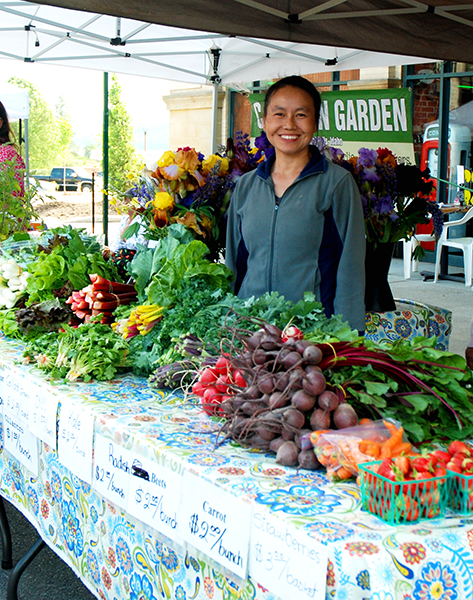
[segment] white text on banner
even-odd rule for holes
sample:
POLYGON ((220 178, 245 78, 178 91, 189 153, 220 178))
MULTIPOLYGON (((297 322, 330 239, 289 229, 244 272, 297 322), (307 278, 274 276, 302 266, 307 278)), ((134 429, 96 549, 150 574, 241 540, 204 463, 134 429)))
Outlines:
POLYGON ((178 517, 177 513, 179 504, 181 489, 181 476, 167 468, 141 456, 135 456, 132 462, 128 508, 129 513, 155 529, 173 541, 183 544, 178 534, 178 517))
POLYGON ((248 561, 250 525, 251 521, 251 506, 240 499, 211 483, 185 470, 183 477, 181 492, 181 501, 178 514, 178 533, 186 541, 226 568, 242 578, 246 578, 248 561))
POLYGON ((253 509, 250 550, 249 573, 252 579, 268 589, 281 598, 291 598, 291 600, 325 600, 326 594, 326 573, 328 556, 326 547, 292 525, 287 523, 255 505, 253 509))
POLYGON ((56 429, 57 419, 58 397, 51 392, 48 388, 38 385, 34 385, 30 387, 30 400, 29 423, 29 430, 55 450, 57 449, 56 429))
POLYGON ((38 450, 37 445, 38 441, 37 437, 30 432, 26 423, 16 415, 5 408, 3 417, 4 425, 4 448, 11 454, 36 477, 38 474, 38 450))
POLYGON ((58 440, 58 456, 61 463, 78 477, 87 483, 92 484, 92 459, 94 424, 94 415, 86 412, 80 405, 76 404, 68 399, 62 399, 59 417, 58 440))
POLYGON ((94 445, 94 466, 92 486, 104 496, 123 509, 127 510, 129 492, 131 465, 131 453, 126 449, 117 444, 111 440, 101 435, 96 435, 94 445))

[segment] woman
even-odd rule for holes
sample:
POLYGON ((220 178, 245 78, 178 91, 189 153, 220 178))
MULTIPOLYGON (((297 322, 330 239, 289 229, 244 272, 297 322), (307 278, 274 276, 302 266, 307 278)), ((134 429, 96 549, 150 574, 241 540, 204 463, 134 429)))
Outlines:
POLYGON ((8 116, 4 106, 0 101, 0 169, 3 170, 7 161, 14 166, 15 172, 15 176, 19 184, 19 190, 14 190, 12 195, 19 196, 24 196, 25 191, 24 186, 24 177, 25 163, 15 147, 12 140, 13 136, 9 123, 8 116))
POLYGON ((277 291, 287 299, 296 302, 302 298, 305 291, 312 291, 323 305, 326 315, 339 314, 354 328, 361 332, 365 329, 364 285, 365 234, 361 201, 355 181, 349 172, 327 160, 310 142, 317 129, 321 101, 319 93, 309 81, 299 76, 291 76, 278 81, 267 91, 263 116, 264 130, 276 152, 254 170, 240 178, 232 196, 228 217, 226 263, 235 275, 235 292, 242 298, 260 296, 266 292, 277 291))

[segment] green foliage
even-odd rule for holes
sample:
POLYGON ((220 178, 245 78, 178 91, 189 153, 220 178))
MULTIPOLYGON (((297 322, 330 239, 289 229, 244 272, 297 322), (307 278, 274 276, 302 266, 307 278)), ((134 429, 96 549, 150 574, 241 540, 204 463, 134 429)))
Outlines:
POLYGON ((39 218, 32 205, 32 200, 36 193, 36 188, 32 187, 28 188, 25 192, 25 196, 13 195, 14 191, 17 195, 20 191, 20 185, 15 176, 15 165, 13 161, 5 161, 0 170, 0 207, 1 211, 0 220, 0 242, 5 240, 15 233, 27 230, 32 219, 39 218))
POLYGON ((121 98, 122 89, 119 83, 116 75, 112 75, 112 82, 109 94, 109 175, 110 187, 122 192, 126 191, 130 186, 130 182, 127 176, 127 172, 132 172, 136 170, 140 161, 135 153, 132 120, 121 98))
POLYGON ((29 305, 58 297, 67 297, 72 290, 79 290, 90 284, 89 274, 97 274, 109 280, 121 281, 114 263, 105 261, 95 242, 88 244, 81 238, 78 230, 70 227, 64 230, 68 235, 61 235, 57 233, 50 239, 47 247, 41 247, 37 260, 28 264, 28 270, 32 275, 28 281, 26 291, 29 296, 27 303, 29 305))
POLYGON ((69 162, 69 153, 72 140, 74 133, 69 113, 68 114, 67 106, 63 98, 61 96, 58 103, 56 106, 56 113, 58 128, 58 152, 60 164, 66 166, 69 162))
POLYGON ((101 381, 111 380, 119 370, 130 369, 130 361, 128 355, 128 343, 109 326, 91 322, 75 328, 64 325, 64 331, 57 333, 48 333, 27 344, 23 356, 56 378, 63 378, 69 381, 74 381, 80 378, 87 382, 93 379, 101 381))
POLYGON ((32 173, 39 172, 48 172, 52 167, 57 166, 59 155, 59 129, 57 121, 54 114, 46 101, 35 86, 31 83, 17 77, 13 77, 9 79, 9 83, 23 89, 27 89, 29 93, 30 113, 28 121, 29 155, 30 170, 32 173))

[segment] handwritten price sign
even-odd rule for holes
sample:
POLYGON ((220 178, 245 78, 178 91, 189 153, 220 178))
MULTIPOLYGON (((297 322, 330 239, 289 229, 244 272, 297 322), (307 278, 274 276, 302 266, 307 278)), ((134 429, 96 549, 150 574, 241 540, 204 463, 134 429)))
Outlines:
POLYGON ((37 385, 30 386, 30 396, 29 427, 32 433, 33 433, 55 450, 57 446, 56 433, 57 412, 58 404, 58 397, 52 394, 48 388, 37 385))
POLYGON ((80 406, 64 399, 61 404, 58 433, 58 456, 62 464, 78 477, 87 483, 92 484, 92 453, 94 426, 94 416, 85 412, 80 406))
POLYGON ((28 429, 27 424, 15 415, 7 410, 4 411, 4 445, 5 449, 36 476, 38 475, 38 459, 37 438, 28 429))
POLYGON ((178 543, 183 543, 178 534, 178 518, 177 513, 181 492, 181 476, 174 472, 150 460, 140 456, 135 456, 132 463, 131 472, 128 512, 145 523, 151 526, 170 539, 178 543))
POLYGON ((186 541, 240 577, 246 579, 247 572, 251 510, 251 506, 211 483, 187 471, 183 475, 179 516, 178 534, 186 541))
POLYGON ((27 382, 21 374, 13 369, 9 372, 4 372, 3 392, 4 409, 22 420, 25 424, 29 424, 30 392, 31 384, 27 382))
POLYGON ((252 518, 249 571, 252 578, 281 598, 291 598, 291 600, 325 600, 326 588, 327 548, 293 526, 274 516, 268 512, 255 507, 252 518))
POLYGON ((95 489, 118 506, 126 510, 128 502, 131 466, 131 455, 128 450, 120 446, 111 440, 101 435, 97 435, 95 439, 94 450, 94 475, 92 484, 95 489))

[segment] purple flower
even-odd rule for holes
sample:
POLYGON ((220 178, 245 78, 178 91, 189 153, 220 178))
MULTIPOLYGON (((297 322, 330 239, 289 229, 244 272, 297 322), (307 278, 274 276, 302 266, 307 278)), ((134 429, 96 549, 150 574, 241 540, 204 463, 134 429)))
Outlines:
POLYGON ((362 176, 365 181, 368 181, 374 183, 378 182, 380 179, 375 166, 371 166, 373 167, 364 167, 362 172, 362 176))
POLYGON ((358 164, 366 169, 367 167, 370 168, 375 166, 378 156, 376 151, 365 148, 360 148, 359 153, 358 164))

